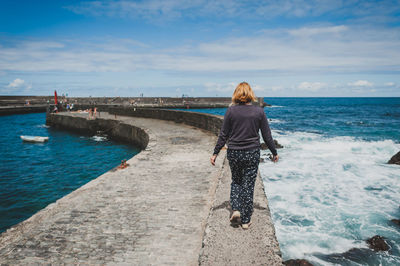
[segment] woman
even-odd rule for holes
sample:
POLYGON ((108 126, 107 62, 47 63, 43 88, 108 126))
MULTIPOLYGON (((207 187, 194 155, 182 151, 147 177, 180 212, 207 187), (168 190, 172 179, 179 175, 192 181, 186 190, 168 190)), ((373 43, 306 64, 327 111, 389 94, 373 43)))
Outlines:
POLYGON ((253 196, 255 181, 257 176, 260 157, 260 142, 259 131, 260 129, 264 140, 273 155, 273 161, 277 162, 279 159, 264 110, 258 106, 250 104, 256 101, 255 96, 249 84, 245 82, 241 82, 236 88, 232 97, 232 104, 225 113, 223 124, 211 160, 211 164, 215 166, 215 160, 221 149, 228 140, 228 146, 227 155, 232 175, 230 202, 233 212, 230 218, 231 222, 236 222, 241 219, 242 229, 248 229, 251 224, 250 220, 253 210, 253 196))

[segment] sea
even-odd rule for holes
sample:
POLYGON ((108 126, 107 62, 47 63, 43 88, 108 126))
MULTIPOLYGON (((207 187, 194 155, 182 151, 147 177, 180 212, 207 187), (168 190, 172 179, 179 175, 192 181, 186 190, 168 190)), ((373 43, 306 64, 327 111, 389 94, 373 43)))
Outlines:
MULTIPOLYGON (((400 219, 400 165, 387 165, 387 161, 400 150, 400 98, 264 98, 272 106, 264 108, 274 137, 284 148, 278 150, 281 159, 276 164, 267 159, 259 166, 283 259, 306 259, 315 265, 400 265, 400 228, 392 223, 390 219, 400 219), (383 236, 391 248, 388 252, 373 252, 364 241, 375 235, 383 236)), ((45 114, 26 114, 0 117, 0 232, 26 219, 39 210, 119 164, 121 160, 130 158, 140 151, 134 147, 112 141, 100 136, 81 135, 49 128, 45 124, 45 114), (23 143, 19 135, 31 135, 50 136, 49 142, 42 144, 23 143)), ((193 111, 224 115, 227 108, 217 109, 189 109, 193 111)), ((262 157, 267 158, 269 151, 262 151, 262 157)))
POLYGON ((0 165, 0 233, 14 225, 28 218, 51 203, 73 191, 95 178, 117 166, 125 159, 129 159, 139 152, 138 148, 109 140, 106 136, 81 135, 51 128, 45 125, 46 113, 31 114, 0 116, 0 165), (23 142, 20 137, 22 135, 49 136, 49 142, 37 144, 23 142))
MULTIPOLYGON (((390 165, 386 162, 400 150, 400 98, 264 98, 265 102, 273 106, 264 108, 274 137, 284 148, 278 150, 280 158, 279 163, 274 163, 267 159, 269 151, 262 151, 262 157, 266 158, 265 163, 260 163, 260 170, 283 259, 306 259, 315 265, 400 265, 400 227, 391 222, 391 219, 400 219, 400 165, 390 165), (368 248, 365 240, 376 235, 383 236, 390 247, 389 251, 375 252, 368 248)), ((198 109, 193 111, 224 115, 226 109, 198 109)))

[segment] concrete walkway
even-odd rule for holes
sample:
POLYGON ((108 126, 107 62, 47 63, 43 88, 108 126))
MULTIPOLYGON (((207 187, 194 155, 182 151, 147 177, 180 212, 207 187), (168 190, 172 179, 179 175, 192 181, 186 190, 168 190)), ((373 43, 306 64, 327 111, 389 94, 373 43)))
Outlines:
MULTIPOLYGON (((149 147, 128 161, 130 166, 125 169, 108 172, 99 177, 47 207, 30 218, 0 235, 0 264, 72 264, 76 263, 89 264, 169 265, 196 265, 200 264, 215 265, 228 264, 232 245, 227 245, 224 252, 225 241, 241 241, 244 234, 257 238, 247 237, 248 245, 256 251, 248 254, 260 256, 258 260, 243 253, 242 262, 269 265, 281 264, 278 245, 269 220, 257 219, 248 233, 230 227, 224 204, 220 209, 225 212, 221 217, 217 217, 218 207, 210 212, 215 199, 215 204, 229 200, 229 195, 226 191, 230 172, 223 166, 225 154, 221 154, 216 167, 210 165, 209 158, 216 140, 215 136, 208 132, 184 125, 159 120, 125 117, 117 117, 125 122, 146 129, 150 136, 149 147), (214 245, 220 255, 212 255, 214 245), (209 259, 216 257, 215 262, 209 259)), ((255 217, 262 213, 264 218, 269 215, 265 199, 257 200, 261 208, 255 208, 255 217)), ((114 117, 101 113, 102 119, 114 119, 114 117)), ((259 196, 261 187, 259 183, 257 191, 259 196)))
POLYGON ((282 260, 279 245, 276 239, 274 226, 272 222, 267 200, 260 177, 257 177, 254 194, 254 211, 252 217, 252 226, 247 230, 243 230, 240 226, 230 225, 229 219, 231 214, 231 209, 229 203, 231 176, 228 162, 226 158, 223 167, 223 172, 217 188, 215 200, 208 221, 203 242, 203 247, 199 261, 201 265, 266 265, 270 266, 277 265, 282 265, 282 260))

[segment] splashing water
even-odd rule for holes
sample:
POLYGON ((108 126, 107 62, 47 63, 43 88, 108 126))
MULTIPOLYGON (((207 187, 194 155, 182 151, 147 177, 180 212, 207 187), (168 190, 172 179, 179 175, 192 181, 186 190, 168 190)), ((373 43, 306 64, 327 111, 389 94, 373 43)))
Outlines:
POLYGON ((274 135, 285 148, 279 151, 281 159, 277 165, 269 162, 259 165, 268 197, 272 215, 284 259, 290 259, 305 258, 315 263, 328 264, 326 255, 323 261, 318 257, 325 254, 342 253, 354 248, 368 248, 364 240, 377 234, 386 237, 392 248, 391 252, 379 254, 373 260, 360 254, 359 261, 365 264, 377 262, 382 263, 390 261, 400 263, 400 231, 388 222, 399 214, 400 185, 399 178, 400 166, 386 164, 387 160, 400 149, 400 144, 395 144, 392 140, 376 141, 365 141, 350 137, 325 137, 317 134, 302 132, 291 132, 279 135, 274 131, 274 135))

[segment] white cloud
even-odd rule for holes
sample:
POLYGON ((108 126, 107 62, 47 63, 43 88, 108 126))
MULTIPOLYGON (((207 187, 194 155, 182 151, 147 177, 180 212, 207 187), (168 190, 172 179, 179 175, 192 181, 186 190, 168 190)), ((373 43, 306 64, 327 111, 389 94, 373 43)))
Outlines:
POLYGON ((22 93, 26 93, 30 91, 32 88, 32 84, 30 83, 25 82, 23 79, 17 78, 14 81, 10 82, 7 86, 3 87, 3 89, 0 88, 0 92, 8 94, 22 93))
POLYGON ((15 79, 14 81, 10 82, 8 86, 6 87, 11 88, 21 88, 25 83, 25 81, 19 78, 15 79))
POLYGON ((278 91, 284 89, 284 87, 280 86, 273 86, 272 85, 271 90, 275 92, 276 91, 278 91))
MULTIPOLYGON (((230 82, 228 83, 221 84, 217 83, 205 83, 204 86, 208 92, 219 92, 225 95, 229 95, 233 94, 234 91, 239 83, 240 82, 230 82)), ((265 90, 265 88, 264 87, 257 84, 250 84, 250 85, 257 97, 257 93, 260 92, 264 92, 265 90)))
POLYGON ((372 87, 374 84, 373 83, 366 80, 360 80, 350 83, 347 84, 347 85, 355 87, 372 87))
POLYGON ((235 89, 237 85, 237 83, 231 82, 227 84, 208 83, 204 84, 204 85, 207 90, 208 91, 213 92, 211 91, 226 92, 233 92, 235 89))
POLYGON ((388 82, 384 83, 385 86, 392 87, 396 85, 394 82, 388 82))
POLYGON ((297 29, 290 30, 288 31, 290 35, 301 37, 309 37, 314 35, 327 34, 336 34, 348 30, 348 26, 341 25, 339 26, 317 27, 305 27, 297 29))
POLYGON ((254 90, 253 91, 257 92, 261 92, 265 91, 265 88, 264 87, 257 84, 254 85, 250 87, 254 90))
MULTIPOLYGON (((333 73, 400 72, 400 32, 397 28, 383 29, 363 29, 349 27, 338 36, 330 34, 323 34, 321 38, 311 40, 295 35, 290 35, 287 30, 282 30, 280 35, 243 36, 242 38, 226 38, 215 41, 192 43, 181 45, 181 40, 176 45, 165 48, 157 48, 128 39, 103 42, 100 46, 95 42, 85 42, 81 40, 73 40, 53 42, 47 42, 44 46, 42 41, 34 42, 14 41, 13 46, 1 47, 0 52, 0 72, 19 71, 37 72, 44 71, 79 72, 122 72, 144 70, 209 73, 224 72, 248 72, 261 71, 265 73, 288 73, 302 74, 308 72, 317 73, 333 73)), ((325 32, 320 27, 318 32, 325 32)))
POLYGON ((317 82, 302 82, 296 87, 301 90, 310 91, 314 92, 319 90, 324 87, 326 87, 326 85, 325 83, 317 82))

